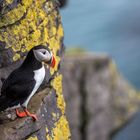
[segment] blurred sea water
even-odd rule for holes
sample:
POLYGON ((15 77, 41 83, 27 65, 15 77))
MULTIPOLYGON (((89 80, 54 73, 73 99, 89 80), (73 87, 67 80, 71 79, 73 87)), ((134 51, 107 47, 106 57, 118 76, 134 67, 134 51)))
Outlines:
POLYGON ((107 1, 101 0, 69 0, 67 7, 63 10, 61 10, 64 29, 65 31, 65 45, 68 47, 80 47, 84 48, 89 51, 105 52, 115 59, 119 69, 126 79, 133 84, 136 88, 140 89, 140 77, 138 76, 140 73, 140 62, 139 64, 140 56, 140 13, 139 15, 140 7, 140 1, 122 0, 105 0, 107 1))

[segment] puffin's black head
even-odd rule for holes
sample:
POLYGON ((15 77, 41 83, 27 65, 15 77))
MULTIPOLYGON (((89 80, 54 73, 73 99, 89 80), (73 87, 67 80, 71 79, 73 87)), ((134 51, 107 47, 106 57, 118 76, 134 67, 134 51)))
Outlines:
POLYGON ((48 48, 48 47, 41 45, 37 45, 39 46, 35 46, 34 49, 33 47, 31 51, 33 51, 33 53, 36 59, 40 62, 44 62, 54 68, 55 64, 55 62, 56 62, 54 57, 52 53, 48 48))

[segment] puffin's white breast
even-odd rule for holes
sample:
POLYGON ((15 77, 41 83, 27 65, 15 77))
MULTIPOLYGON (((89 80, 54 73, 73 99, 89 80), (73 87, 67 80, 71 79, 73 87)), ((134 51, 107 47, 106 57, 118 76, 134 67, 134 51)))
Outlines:
POLYGON ((39 69, 34 71, 34 76, 35 82, 36 82, 34 87, 31 93, 27 99, 22 105, 22 106, 27 107, 28 103, 29 102, 31 98, 35 93, 38 89, 42 83, 45 77, 45 69, 43 65, 42 68, 39 69))
POLYGON ((37 88, 37 90, 42 83, 45 77, 45 69, 43 65, 42 68, 39 69, 34 71, 34 78, 36 82, 34 89, 34 91, 36 87, 37 88))

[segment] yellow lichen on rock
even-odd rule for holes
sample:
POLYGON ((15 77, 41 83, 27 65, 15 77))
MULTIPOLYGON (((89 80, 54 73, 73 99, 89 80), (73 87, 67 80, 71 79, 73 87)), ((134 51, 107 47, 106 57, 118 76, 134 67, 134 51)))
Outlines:
POLYGON ((7 13, 2 16, 1 18, 2 18, 0 22, 0 27, 6 26, 10 24, 12 24, 19 20, 23 17, 27 10, 30 5, 31 5, 32 1, 33 0, 30 0, 26 1, 28 0, 23 0, 22 3, 23 4, 19 4, 16 6, 18 7, 11 10, 7 13))
POLYGON ((47 134, 46 138, 48 139, 46 140, 70 140, 70 135, 69 126, 67 121, 65 117, 65 116, 62 115, 58 121, 54 124, 55 126, 51 132, 51 136, 50 134, 47 134))
POLYGON ((57 106, 61 111, 63 115, 65 112, 65 103, 64 98, 62 92, 62 76, 60 73, 59 75, 55 77, 56 78, 52 81, 52 85, 55 90, 56 90, 56 94, 58 95, 57 100, 57 106))
POLYGON ((31 137, 26 140, 37 140, 39 139, 35 136, 33 137, 31 137))
POLYGON ((20 54, 16 53, 13 58, 13 61, 15 61, 19 59, 20 58, 20 54))
POLYGON ((60 37, 63 37, 64 36, 64 32, 62 26, 63 25, 59 25, 58 30, 58 35, 59 33, 60 37))
MULTIPOLYGON (((3 16, 0 22, 0 40, 1 42, 5 42, 5 48, 11 48, 13 51, 13 55, 16 55, 11 57, 16 58, 18 52, 19 54, 24 53, 28 51, 34 46, 41 44, 48 45, 48 47, 52 50, 54 55, 56 56, 57 52, 60 48, 61 44, 61 39, 63 36, 63 27, 62 29, 59 13, 55 10, 54 10, 56 5, 55 5, 53 1, 39 0, 41 1, 28 0, 30 1, 23 0, 21 5, 21 3, 20 3, 13 9, 8 12, 4 15, 3 16), (58 27, 57 28, 57 23, 56 21, 60 22, 58 27), (49 8, 51 8, 51 12, 47 10, 49 10, 49 8), (4 29, 2 28, 4 25, 4 29)), ((19 56, 18 59, 12 59, 14 60, 12 61, 16 61, 21 58, 19 56)), ((58 65, 59 63, 59 59, 57 56, 57 63, 58 65)), ((57 64, 56 66, 55 72, 57 68, 57 64)), ((54 74, 54 71, 50 73, 54 74)))
POLYGON ((13 2, 13 0, 6 0, 6 4, 12 4, 13 2))

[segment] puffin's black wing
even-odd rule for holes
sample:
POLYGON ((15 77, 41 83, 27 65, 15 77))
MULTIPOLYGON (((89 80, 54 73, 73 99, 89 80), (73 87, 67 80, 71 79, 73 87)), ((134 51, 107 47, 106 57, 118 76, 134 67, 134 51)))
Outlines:
POLYGON ((10 74, 10 75, 4 82, 2 86, 1 92, 0 103, 0 112, 3 108, 6 109, 8 105, 8 107, 11 107, 20 103, 21 104, 25 101, 32 91, 34 87, 36 82, 35 82, 34 78, 34 74, 35 73, 31 72, 22 71, 18 69, 14 71, 10 74), (5 99, 7 103, 4 102, 5 99))
POLYGON ((33 89, 35 84, 35 80, 29 80, 31 81, 27 80, 21 81, 23 80, 19 81, 16 81, 18 82, 11 85, 6 89, 6 94, 5 92, 6 97, 16 100, 26 98, 29 96, 33 89))

